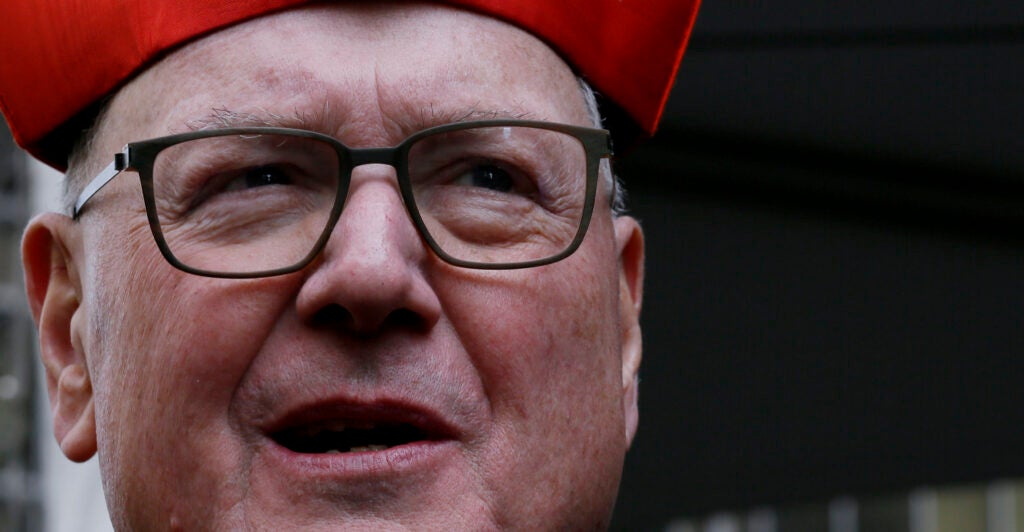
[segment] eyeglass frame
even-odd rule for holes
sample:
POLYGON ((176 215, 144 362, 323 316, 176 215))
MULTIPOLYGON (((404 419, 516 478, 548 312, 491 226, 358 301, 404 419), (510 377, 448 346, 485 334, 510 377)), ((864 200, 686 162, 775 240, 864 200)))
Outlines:
MULTIPOLYGON (((351 148, 329 135, 303 129, 280 127, 237 127, 200 130, 127 143, 121 152, 114 155, 114 161, 89 182, 79 195, 72 211, 72 219, 78 220, 86 203, 115 177, 126 171, 133 171, 139 176, 149 225, 159 250, 170 265, 184 272, 200 276, 230 279, 243 279, 269 277, 293 273, 307 267, 323 251, 343 211, 354 168, 368 164, 384 164, 394 168, 401 198, 417 231, 436 256, 451 265, 473 269, 494 270, 522 269, 550 264, 565 259, 577 250, 585 236, 594 211, 601 159, 612 157, 611 137, 607 130, 543 121, 508 119, 494 119, 451 123, 432 127, 414 133, 393 147, 351 148), (163 234, 156 207, 153 182, 153 171, 157 156, 164 150, 181 143, 206 138, 237 135, 271 135, 285 135, 322 141, 333 148, 339 160, 338 185, 334 203, 322 233, 306 256, 292 266, 254 272, 232 273, 200 269, 183 264, 170 249, 163 234), (442 249, 428 230, 416 204, 408 171, 409 151, 420 139, 437 134, 484 127, 524 127, 559 132, 576 138, 583 147, 586 160, 586 183, 584 205, 576 235, 563 252, 546 258, 508 263, 486 263, 455 258, 442 249)), ((614 202, 616 182, 612 178, 609 205, 614 202)))

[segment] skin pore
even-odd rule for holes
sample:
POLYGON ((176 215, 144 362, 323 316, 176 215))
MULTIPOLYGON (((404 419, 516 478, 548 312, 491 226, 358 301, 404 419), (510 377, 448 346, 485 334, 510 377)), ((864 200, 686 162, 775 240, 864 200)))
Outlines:
MULTIPOLYGON (((344 213, 321 256, 300 273, 260 279, 230 280, 193 276, 170 267, 155 248, 134 174, 119 176, 97 195, 77 222, 56 213, 34 219, 23 241, 28 290, 40 334, 57 439, 70 459, 85 460, 98 452, 109 509, 118 529, 381 529, 590 529, 608 526, 624 456, 637 426, 635 378, 640 359, 639 314, 643 255, 642 235, 634 219, 612 216, 607 187, 602 187, 587 236, 577 253, 556 264, 522 270, 484 271, 455 268, 432 256, 409 220, 390 167, 371 165, 354 170, 344 213), (400 424, 414 425, 429 436, 419 443, 363 452, 308 456, 284 449, 274 437, 287 428, 312 424, 400 424)), ((452 8, 388 3, 384 5, 325 6, 288 11, 233 26, 183 47, 139 75, 115 95, 96 134, 84 173, 92 176, 126 143, 188 130, 220 110, 322 131, 353 147, 390 146, 421 128, 480 113, 591 125, 575 76, 560 58, 536 38, 502 22, 452 8)))

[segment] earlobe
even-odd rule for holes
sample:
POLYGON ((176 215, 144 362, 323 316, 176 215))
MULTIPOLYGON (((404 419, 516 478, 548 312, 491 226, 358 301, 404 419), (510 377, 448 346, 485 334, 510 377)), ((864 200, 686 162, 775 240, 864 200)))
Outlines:
POLYGON ((95 431, 95 417, 92 398, 91 382, 85 366, 81 364, 73 364, 63 368, 57 381, 56 403, 52 403, 54 418, 54 432, 62 452, 70 459, 77 462, 82 462, 89 459, 95 454, 97 447, 95 431))
POLYGON ((622 361, 622 377, 623 405, 626 445, 630 445, 635 435, 638 423, 638 399, 639 369, 642 357, 642 338, 639 320, 642 303, 644 264, 644 243, 643 234, 636 220, 625 216, 615 219, 615 228, 620 267, 619 279, 622 361))
POLYGON ((72 460, 81 461, 89 459, 96 451, 95 421, 92 397, 92 385, 81 341, 80 328, 83 324, 80 305, 81 287, 67 248, 71 235, 70 218, 54 213, 46 213, 32 220, 25 232, 22 243, 22 256, 28 300, 38 330, 40 349, 53 416, 54 432, 62 451, 72 460))

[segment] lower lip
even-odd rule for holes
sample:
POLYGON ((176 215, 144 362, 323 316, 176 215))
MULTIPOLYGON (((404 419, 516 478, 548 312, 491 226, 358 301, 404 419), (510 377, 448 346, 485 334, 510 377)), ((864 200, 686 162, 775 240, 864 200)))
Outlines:
POLYGON ((377 481, 404 477, 437 470, 444 461, 455 457, 458 451, 456 442, 452 440, 428 440, 409 443, 377 451, 368 451, 314 454, 294 452, 268 439, 267 456, 269 462, 295 477, 321 481, 325 480, 357 482, 363 480, 377 481))

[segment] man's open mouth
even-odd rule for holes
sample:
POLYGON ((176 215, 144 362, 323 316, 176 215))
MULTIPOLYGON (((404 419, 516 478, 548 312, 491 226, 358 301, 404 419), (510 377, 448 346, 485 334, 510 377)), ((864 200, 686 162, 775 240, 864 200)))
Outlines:
POLYGON ((377 423, 362 421, 331 421, 327 422, 304 424, 274 432, 269 435, 276 443, 296 453, 315 454, 381 451, 397 446, 415 442, 436 439, 431 437, 427 432, 409 423, 377 423))

